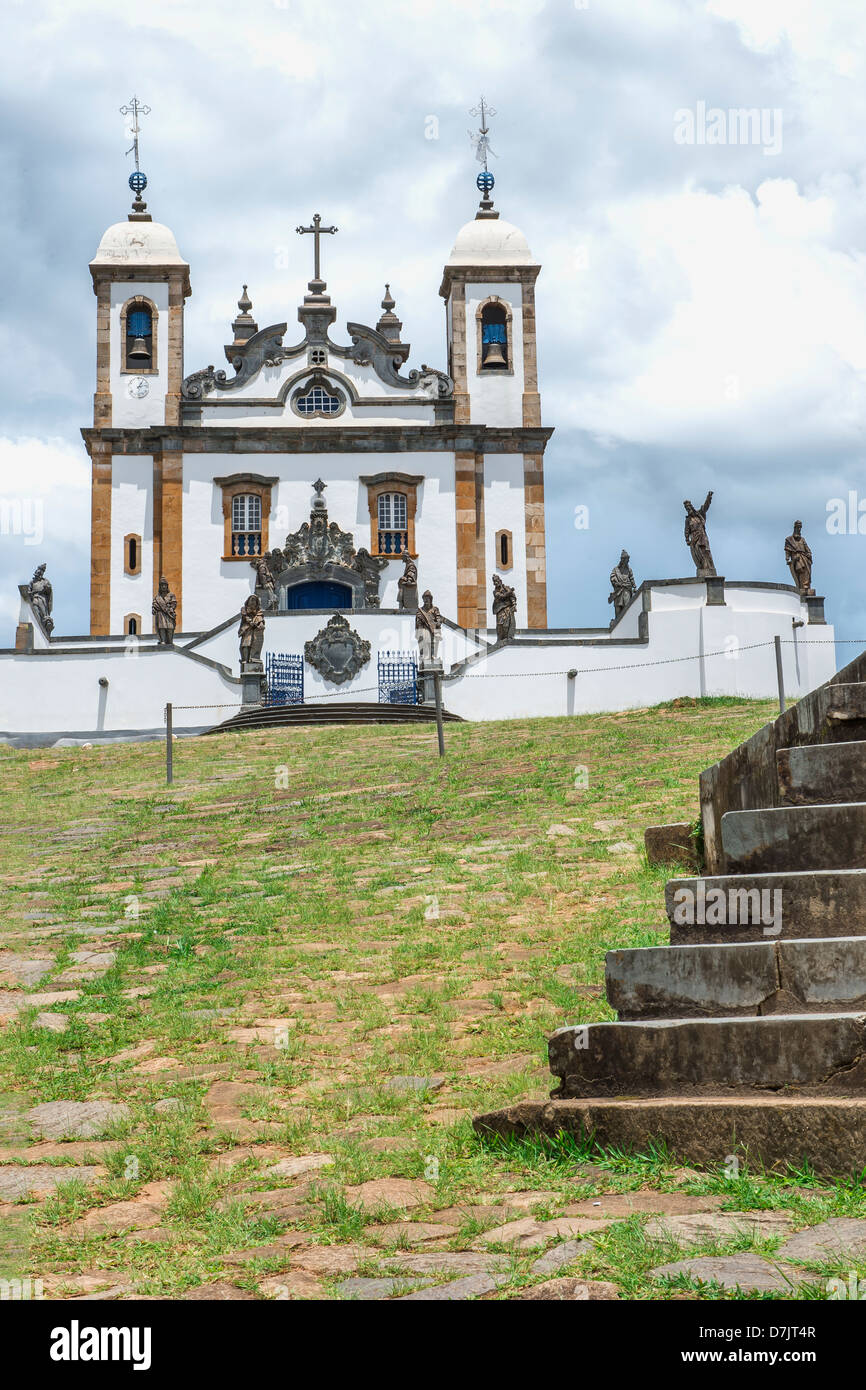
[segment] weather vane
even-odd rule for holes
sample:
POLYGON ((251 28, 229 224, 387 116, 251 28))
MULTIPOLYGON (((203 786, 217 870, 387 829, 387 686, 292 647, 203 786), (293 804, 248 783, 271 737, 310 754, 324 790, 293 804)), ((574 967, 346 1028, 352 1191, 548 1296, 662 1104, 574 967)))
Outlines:
POLYGON ((134 95, 128 103, 120 108, 120 114, 132 117, 129 132, 132 136, 133 143, 126 154, 134 153, 135 169, 128 179, 129 186, 136 196, 132 208, 139 215, 143 214, 147 205, 141 201, 141 195, 147 185, 146 175, 140 170, 139 155, 139 117, 150 114, 151 108, 143 103, 134 95))
POLYGON ((487 118, 496 115, 496 110, 486 102, 483 94, 478 106, 472 108, 468 114, 481 118, 479 130, 469 132, 469 137, 475 152, 476 160, 483 165, 483 170, 476 179, 476 185, 482 194, 481 209, 493 217, 497 215, 491 211, 493 204, 490 196, 496 180, 488 168, 488 155, 496 156, 490 145, 487 118))

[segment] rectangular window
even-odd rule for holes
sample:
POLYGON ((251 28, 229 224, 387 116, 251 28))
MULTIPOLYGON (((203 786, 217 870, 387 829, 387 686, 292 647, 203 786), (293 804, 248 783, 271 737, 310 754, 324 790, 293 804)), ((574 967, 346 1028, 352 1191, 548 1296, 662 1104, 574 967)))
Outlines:
POLYGON ((408 547, 407 497, 402 493, 381 493, 378 498, 378 550, 380 554, 400 554, 408 547))
POLYGON ((232 499, 232 555, 242 556, 247 555, 257 555, 261 553, 261 543, 262 517, 261 500, 259 494, 237 494, 232 499))

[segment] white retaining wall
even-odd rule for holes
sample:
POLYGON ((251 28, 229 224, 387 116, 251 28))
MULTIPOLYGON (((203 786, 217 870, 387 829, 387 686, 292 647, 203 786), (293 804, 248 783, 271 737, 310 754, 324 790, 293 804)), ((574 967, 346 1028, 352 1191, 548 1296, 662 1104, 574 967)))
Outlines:
MULTIPOLYGON (((682 696, 719 695, 774 697, 777 691, 773 637, 781 635, 786 694, 795 699, 827 680, 836 670, 833 626, 808 622, 807 604, 789 586, 727 585, 724 605, 707 605, 706 585, 695 580, 649 586, 633 603, 613 632, 593 630, 521 634, 516 642, 487 648, 483 636, 447 625, 443 630, 444 698, 448 709, 470 720, 569 715, 648 706, 682 696)), ((37 630, 33 654, 0 652, 0 738, 106 737, 123 732, 160 733, 164 707, 239 705, 238 614, 220 628, 198 637, 181 638, 172 650, 156 650, 151 639, 57 639, 46 645, 37 630)), ((416 652, 413 617, 392 611, 347 612, 351 627, 371 644, 370 661, 343 687, 328 683, 307 664, 305 668, 305 699, 378 701, 378 654, 383 651, 416 652)), ((268 616, 264 652, 297 654, 326 625, 331 611, 268 616)), ((175 728, 201 729, 230 716, 232 708, 175 709, 175 728)), ((35 621, 26 601, 22 602, 22 621, 35 621)))

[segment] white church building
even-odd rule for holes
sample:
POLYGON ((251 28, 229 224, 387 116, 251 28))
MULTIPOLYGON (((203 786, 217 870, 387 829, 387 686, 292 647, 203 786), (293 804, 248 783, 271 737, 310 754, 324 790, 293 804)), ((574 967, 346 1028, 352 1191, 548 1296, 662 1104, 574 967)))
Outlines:
POLYGON ((24 744, 158 736, 170 702, 176 730, 196 732, 225 720, 244 698, 237 633, 241 607, 256 593, 264 611, 263 664, 268 675, 267 700, 385 704, 418 699, 415 612, 397 583, 412 565, 442 616, 443 695, 447 710, 468 719, 500 719, 618 709, 700 694, 774 695, 778 687, 774 638, 781 637, 785 691, 797 698, 835 672, 833 632, 824 620, 823 601, 786 584, 689 577, 643 582, 609 628, 547 629, 544 457, 553 429, 543 423, 537 371, 535 285, 540 269, 524 234, 496 211, 485 172, 478 211, 458 232, 440 279, 447 321, 441 366, 408 367, 410 349, 387 286, 377 324, 341 321, 321 271, 332 229, 317 216, 298 230, 314 271, 294 315, 259 327, 245 285, 222 366, 186 370, 183 323, 191 290, 191 272, 169 228, 152 220, 141 197, 144 175, 133 175, 133 211, 105 232, 90 264, 98 318, 93 422, 81 432, 92 464, 90 632, 73 638, 56 634, 44 600, 23 583, 15 648, 0 652, 0 738, 24 744), (347 620, 364 660, 336 680, 306 655, 337 612, 347 620), (492 603, 494 574, 514 591, 516 632, 498 640, 492 603), (152 605, 163 577, 173 598, 176 630, 168 644, 156 632, 152 605))

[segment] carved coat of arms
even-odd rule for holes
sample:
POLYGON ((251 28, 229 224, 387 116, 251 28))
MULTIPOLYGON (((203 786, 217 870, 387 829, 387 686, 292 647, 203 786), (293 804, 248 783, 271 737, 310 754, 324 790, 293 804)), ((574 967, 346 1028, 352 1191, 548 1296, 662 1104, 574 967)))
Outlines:
POLYGON ((370 643, 353 630, 345 617, 336 612, 331 618, 326 627, 317 634, 315 638, 305 643, 305 660, 327 680, 339 685, 351 680, 370 659, 370 643))

